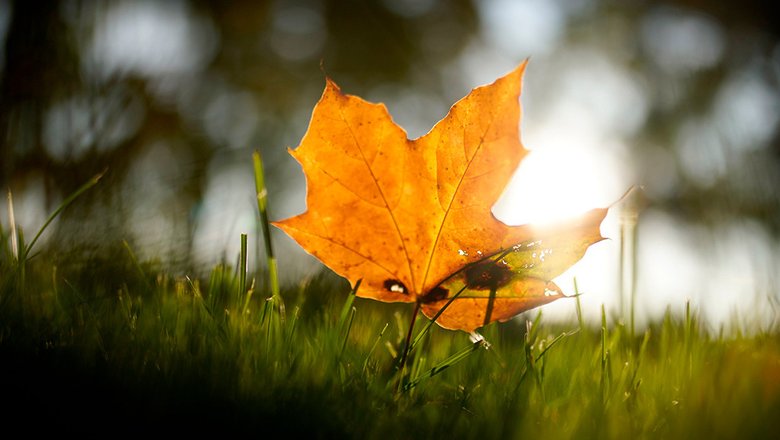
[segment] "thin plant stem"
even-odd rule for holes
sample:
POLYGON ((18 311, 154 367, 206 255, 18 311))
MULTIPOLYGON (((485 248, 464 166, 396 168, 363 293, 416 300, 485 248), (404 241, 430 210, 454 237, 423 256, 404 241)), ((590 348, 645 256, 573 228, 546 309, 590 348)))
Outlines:
POLYGON ((398 387, 399 391, 402 387, 404 375, 404 370, 407 359, 410 349, 412 335, 417 315, 418 315, 421 306, 420 302, 416 302, 410 322, 409 329, 407 333, 404 350, 400 361, 398 370, 400 375, 399 378, 398 387))
POLYGON ((257 204, 260 217, 260 224, 262 231, 265 247, 271 292, 275 298, 279 298, 280 293, 277 264, 272 245, 269 220, 267 210, 267 191, 264 174, 262 158, 258 150, 253 153, 253 161, 257 201, 257 204))
POLYGON ((122 240, 122 244, 127 251, 132 262, 134 266, 141 276, 141 278, 145 285, 148 290, 152 290, 152 287, 148 280, 147 275, 141 266, 135 254, 132 250, 127 240, 122 240))
POLYGON ((385 332, 389 326, 389 323, 385 323, 384 327, 382 329, 379 333, 377 338, 366 356, 363 364, 362 371, 365 372, 368 366, 369 360, 374 352, 379 343, 383 337, 385 332))
POLYGON ((357 292, 362 282, 362 279, 359 279, 348 295, 347 299, 346 299, 341 311, 340 316, 338 323, 338 328, 342 329, 346 319, 354 301, 357 292))
POLYGON ((483 339, 472 343, 471 345, 463 348, 424 373, 420 374, 408 383, 403 386, 403 390, 407 391, 413 388, 421 381, 434 376, 465 359, 478 349, 488 346, 487 342, 483 339))
POLYGON ((23 255, 18 256, 20 260, 25 260, 36 243, 42 234, 53 220, 76 199, 88 190, 97 184, 107 170, 105 170, 93 177, 65 199, 49 217, 31 241, 24 250, 23 255))
POLYGON ((575 276, 573 280, 575 296, 576 304, 576 313, 580 330, 584 330, 584 319, 582 313, 582 309, 580 297, 580 292, 578 286, 577 279, 575 276))
POLYGON ((246 293, 247 269, 247 234, 240 234, 240 253, 239 282, 238 299, 237 304, 240 304, 241 300, 246 293))
POLYGON ((11 246, 14 257, 18 260, 19 256, 17 238, 17 230, 15 220, 13 200, 12 192, 9 187, 7 194, 8 213, 9 219, 10 236, 11 242, 11 246))
POLYGON ((631 269, 630 292, 630 322, 631 338, 635 338, 635 309, 637 288, 638 274, 639 267, 638 266, 638 213, 635 213, 633 220, 631 231, 631 269))
POLYGON ((625 235, 626 235, 626 221, 624 215, 621 219, 619 229, 619 266, 617 276, 618 274, 619 300, 619 304, 621 316, 625 317, 627 312, 626 301, 626 296, 627 296, 625 279, 626 275, 626 247, 627 247, 625 235))
POLYGON ((602 405, 606 406, 607 402, 609 387, 610 386, 609 381, 609 361, 610 353, 607 347, 607 334, 608 330, 607 325, 607 319, 604 305, 602 302, 601 309, 601 383, 602 405))
MULTIPOLYGON (((465 284, 456 294, 449 298, 448 302, 440 309, 437 312, 429 321, 420 333, 415 338, 410 348, 410 352, 418 344, 436 321, 444 312, 464 291, 470 287, 468 284, 465 284)), ((510 248, 463 267, 459 270, 443 280, 436 286, 434 288, 439 286, 462 271, 474 264, 479 264, 488 259, 493 259, 493 261, 499 261, 512 252, 512 248, 510 248)), ((495 292, 491 290, 491 296, 489 306, 490 310, 486 314, 486 318, 488 318, 492 311, 492 301, 495 297, 495 292)))
POLYGON ((410 348, 410 351, 412 351, 430 329, 432 326, 441 315, 454 301, 456 299, 466 290, 468 286, 464 285, 456 294, 451 297, 448 301, 429 321, 426 325, 414 339, 410 348))
POLYGON ((346 348, 356 312, 356 307, 351 307, 351 311, 349 316, 349 320, 347 326, 346 332, 345 332, 341 347, 339 354, 338 359, 341 359, 346 348))

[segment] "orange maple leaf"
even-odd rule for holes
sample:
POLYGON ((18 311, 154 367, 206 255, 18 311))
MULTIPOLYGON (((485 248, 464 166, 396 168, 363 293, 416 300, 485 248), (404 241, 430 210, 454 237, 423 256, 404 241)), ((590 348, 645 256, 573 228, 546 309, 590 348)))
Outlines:
POLYGON ((490 210, 527 152, 520 143, 519 132, 521 83, 526 61, 490 85, 478 87, 451 107, 450 112, 425 135, 411 141, 404 130, 394 123, 385 106, 367 102, 358 97, 345 94, 328 78, 323 95, 314 109, 310 125, 299 147, 289 152, 301 164, 307 179, 307 211, 302 214, 274 223, 323 263, 354 284, 363 279, 357 295, 387 302, 417 302, 426 316, 433 317, 449 303, 436 322, 443 327, 470 331, 496 320, 504 321, 519 313, 562 297, 562 291, 550 281, 582 257, 587 247, 603 238, 598 229, 608 209, 595 209, 569 222, 541 229, 528 226, 508 226, 495 218, 490 210))

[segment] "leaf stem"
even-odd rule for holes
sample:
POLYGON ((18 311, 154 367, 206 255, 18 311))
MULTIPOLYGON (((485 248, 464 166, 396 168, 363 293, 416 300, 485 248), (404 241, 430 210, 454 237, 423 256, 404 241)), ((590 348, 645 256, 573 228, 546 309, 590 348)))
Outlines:
POLYGON ((404 374, 404 370, 408 355, 410 351, 411 341, 413 331, 417 315, 418 315, 421 305, 419 301, 415 303, 415 305, 406 338, 404 350, 400 361, 398 370, 400 374, 398 385, 398 390, 400 391, 403 384, 404 374))
POLYGON ((465 284, 456 294, 451 297, 448 301, 429 321, 423 329, 415 338, 409 350, 412 351, 436 321, 450 305, 456 299, 469 287, 465 284))
POLYGON ((483 321, 483 326, 488 325, 491 321, 492 314, 497 291, 497 287, 491 287, 490 292, 486 309, 485 317, 483 321))

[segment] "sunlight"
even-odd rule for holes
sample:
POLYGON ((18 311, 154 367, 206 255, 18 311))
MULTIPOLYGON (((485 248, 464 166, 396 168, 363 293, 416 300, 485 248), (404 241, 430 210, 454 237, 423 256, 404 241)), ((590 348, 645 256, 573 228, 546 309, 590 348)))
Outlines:
MULTIPOLYGON (((510 225, 530 224, 545 225, 577 216, 591 209, 610 206, 618 200, 631 185, 631 172, 624 166, 619 153, 623 146, 617 141, 606 141, 586 125, 574 124, 564 133, 554 129, 554 123, 543 127, 535 127, 527 132, 530 144, 536 146, 524 159, 493 210, 496 217, 510 225)), ((619 304, 618 249, 615 241, 606 241, 592 246, 585 257, 553 280, 568 294, 574 294, 573 279, 577 278, 582 294, 582 310, 587 319, 599 319, 601 304, 619 304)), ((571 301, 558 301, 544 307, 547 319, 562 320, 573 318, 574 306, 571 301)), ((619 238, 620 218, 617 212, 610 212, 601 225, 601 234, 614 240, 619 238)))
POLYGON ((531 151, 522 163, 494 208, 495 215, 507 224, 544 224, 573 217, 592 208, 606 207, 618 199, 626 188, 624 176, 619 172, 615 159, 594 145, 559 135, 557 139, 548 138, 544 148, 531 151))

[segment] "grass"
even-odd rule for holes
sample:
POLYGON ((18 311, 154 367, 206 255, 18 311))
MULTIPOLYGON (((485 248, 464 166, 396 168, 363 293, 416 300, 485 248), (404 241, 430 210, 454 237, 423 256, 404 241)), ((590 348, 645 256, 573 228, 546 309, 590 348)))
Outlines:
MULTIPOLYGON (((546 323, 541 312, 526 313, 518 323, 491 324, 480 331, 485 340, 472 340, 466 333, 441 330, 436 326, 415 341, 402 378, 398 373, 413 305, 383 304, 355 297, 345 282, 327 271, 288 286, 278 286, 275 273, 249 272, 245 265, 246 237, 238 268, 218 265, 203 279, 172 275, 154 263, 137 261, 128 243, 118 242, 116 255, 77 262, 60 259, 55 252, 34 253, 20 241, 21 254, 11 252, 10 231, 0 230, 0 420, 5 429, 22 428, 29 432, 123 434, 248 433, 254 436, 308 435, 331 438, 525 438, 770 438, 780 430, 780 336, 778 322, 752 332, 707 332, 690 305, 634 333, 620 318, 603 312, 600 322, 546 323)), ((424 328, 425 317, 419 316, 415 336, 424 328)), ((734 322, 734 330, 749 323, 734 322)))

